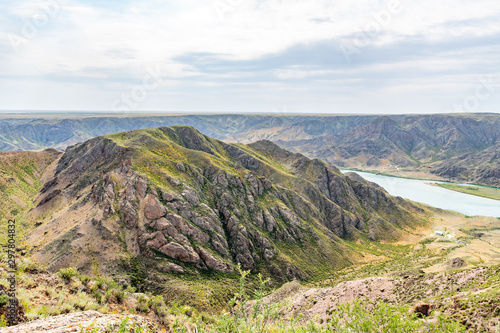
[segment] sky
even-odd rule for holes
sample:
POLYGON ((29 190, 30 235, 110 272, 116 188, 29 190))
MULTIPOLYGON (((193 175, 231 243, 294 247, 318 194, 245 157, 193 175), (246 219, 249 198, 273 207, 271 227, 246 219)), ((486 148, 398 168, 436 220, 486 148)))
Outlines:
POLYGON ((388 0, 177 0, 1 0, 0 5, 0 108, 3 112, 20 110, 95 111, 132 113, 145 111, 186 112, 336 113, 421 113, 500 112, 500 2, 496 0, 388 0))

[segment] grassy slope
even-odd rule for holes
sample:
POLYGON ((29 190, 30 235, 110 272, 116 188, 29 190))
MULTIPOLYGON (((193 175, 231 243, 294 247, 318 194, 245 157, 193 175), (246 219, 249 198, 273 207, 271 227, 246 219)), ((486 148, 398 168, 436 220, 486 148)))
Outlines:
MULTIPOLYGON (((139 314, 156 320, 159 326, 175 332, 192 332, 195 326, 198 332, 331 332, 332 328, 326 330, 324 325, 329 322, 338 332, 348 331, 346 324, 352 329, 358 325, 363 325, 363 332, 378 332, 382 326, 387 332, 398 331, 397 326, 407 330, 411 327, 426 328, 426 332, 462 332, 467 325, 475 331, 482 323, 478 318, 489 322, 499 314, 495 308, 500 292, 499 266, 486 267, 477 277, 464 284, 460 282, 464 273, 468 275, 468 270, 454 270, 443 273, 422 274, 415 271, 392 277, 395 281, 398 301, 387 303, 373 299, 363 300, 350 313, 344 306, 336 310, 328 309, 326 322, 314 317, 311 322, 301 321, 300 316, 292 315, 291 304, 285 305, 286 298, 301 290, 305 296, 307 303, 299 305, 301 311, 308 311, 323 302, 321 289, 309 292, 294 282, 281 288, 271 298, 276 299, 269 305, 259 302, 256 308, 245 307, 245 298, 239 298, 234 316, 226 312, 233 308, 227 300, 222 302, 219 311, 205 311, 171 302, 171 298, 146 294, 132 294, 133 289, 122 290, 119 285, 103 276, 91 278, 64 270, 68 280, 61 275, 57 276, 39 270, 36 265, 25 259, 19 259, 18 299, 26 307, 28 320, 72 312, 90 310, 113 314, 139 314), (434 320, 426 321, 411 317, 408 313, 414 303, 422 301, 440 305, 433 313, 434 320), (349 319, 347 323, 336 323, 327 319, 345 316, 349 319), (239 312, 240 307, 247 308, 250 314, 239 312), (413 281, 408 287, 407 280, 408 276, 413 281)), ((422 252, 412 246, 404 246, 399 248, 383 246, 378 248, 371 246, 373 250, 401 254, 390 259, 394 267, 407 262, 409 256, 413 264, 427 261, 428 256, 421 256, 422 252)), ((325 280, 322 286, 331 287, 340 282, 381 274, 364 266, 354 266, 338 280, 325 280)), ((7 286, 6 273, 2 272, 0 276, 0 284, 7 286)), ((444 254, 434 250, 436 256, 442 258, 444 254)), ((428 242, 421 242, 418 246, 425 248, 428 242)), ((260 296, 248 291, 252 298, 260 296)), ((370 291, 370 282, 363 282, 367 286, 370 291)), ((211 298, 205 294, 207 302, 211 298)), ((390 276, 387 272, 381 276, 390 276)))
MULTIPOLYGON (((144 174, 158 186, 163 188, 171 186, 166 178, 173 176, 181 179, 190 185, 196 185, 191 183, 194 179, 179 171, 175 165, 179 162, 188 163, 198 167, 215 166, 229 173, 243 177, 248 171, 242 167, 237 167, 233 158, 229 156, 217 140, 209 139, 217 154, 213 155, 204 152, 185 148, 178 143, 172 138, 157 130, 140 130, 139 137, 135 136, 127 140, 127 133, 116 134, 108 137, 124 147, 136 147, 137 151, 134 166, 140 173, 144 174)), ((283 166, 271 159, 246 146, 237 145, 258 159, 261 163, 265 164, 266 170, 271 173, 282 182, 291 184, 298 177, 286 171, 283 166)), ((256 203, 264 207, 277 204, 277 199, 269 195, 258 198, 256 203)), ((325 238, 323 250, 336 252, 340 250, 325 238)), ((303 259, 302 251, 295 253, 288 251, 286 244, 281 244, 284 252, 299 259, 303 259)), ((316 267, 322 269, 338 267, 336 263, 332 263, 329 267, 316 267)), ((205 193, 209 202, 214 200, 209 192, 205 193)), ((307 249, 307 243, 302 247, 307 249)), ((312 227, 318 227, 312 223, 312 227)), ((202 135, 202 139, 207 138, 202 135)), ((318 244, 314 244, 315 249, 318 244)))
MULTIPOLYGON (((0 213, 2 230, 6 230, 5 226, 8 219, 15 219, 20 223, 17 228, 19 237, 22 236, 24 228, 18 228, 24 226, 22 220, 23 213, 32 208, 33 208, 33 200, 42 186, 40 178, 49 165, 56 159, 59 153, 54 150, 48 150, 37 152, 20 152, 0 153, 0 189, 0 213)), ((0 233, 0 243, 6 241, 6 232, 0 233)))
MULTIPOLYGON (((237 276, 224 276, 214 273, 184 276, 169 276, 167 289, 162 291, 168 304, 157 307, 151 297, 147 295, 147 301, 142 300, 137 307, 127 308, 120 299, 121 295, 112 282, 108 283, 111 287, 106 286, 94 288, 84 277, 74 278, 68 287, 62 279, 54 282, 49 279, 40 284, 36 283, 37 277, 21 272, 22 298, 29 308, 30 317, 35 318, 39 316, 50 315, 83 309, 95 309, 105 312, 138 312, 147 313, 152 309, 163 314, 171 321, 197 325, 201 328, 229 320, 227 316, 201 314, 188 307, 175 305, 172 301, 194 305, 197 309, 209 311, 228 309, 227 302, 237 290, 238 283, 237 276), (40 303, 40 298, 48 302, 45 306, 40 303), (187 312, 196 314, 193 316, 183 316, 187 312)), ((447 254, 451 251, 432 248, 426 240, 417 246, 409 245, 388 244, 362 239, 358 242, 339 240, 343 249, 349 249, 350 253, 360 253, 365 257, 366 263, 339 271, 333 267, 315 267, 319 263, 307 262, 307 244, 298 251, 283 244, 280 248, 284 255, 295 256, 294 260, 305 267, 314 268, 318 275, 314 282, 315 286, 330 286, 342 281, 377 275, 383 275, 411 269, 424 269, 430 266, 444 263, 448 259, 447 254), (325 280, 328 275, 330 279, 325 280)), ((138 171, 146 174, 160 186, 165 186, 167 175, 183 176, 175 166, 177 162, 214 164, 234 174, 241 174, 242 170, 235 168, 229 157, 225 155, 216 142, 212 142, 219 154, 215 156, 181 147, 172 138, 164 136, 160 133, 144 130, 142 140, 151 140, 148 144, 148 149, 142 148, 136 136, 130 142, 123 133, 111 136, 115 141, 125 146, 131 146, 141 149, 136 167, 138 171)), ((255 290, 259 279, 252 273, 249 277, 248 290, 255 290)), ((488 278, 487 284, 493 286, 490 294, 495 296, 498 291, 498 280, 488 278)), ((282 169, 276 171, 285 179, 292 176, 282 169)), ((262 161, 272 166, 272 161, 263 156, 257 156, 262 161)), ((296 326, 297 331, 309 329, 296 326)), ((141 266, 141 270, 147 270, 147 265, 141 266)), ((97 284, 104 278, 97 277, 97 284)), ((477 307, 483 305, 474 303, 477 307)))
POLYGON ((500 189, 498 188, 488 187, 470 186, 450 184, 443 184, 431 184, 437 186, 451 190, 459 192, 473 195, 493 199, 500 200, 500 189))
MULTIPOLYGON (((181 145, 178 137, 160 130, 146 130, 114 134, 107 137, 123 147, 132 147, 135 151, 133 164, 136 171, 147 176, 157 187, 173 192, 180 191, 169 183, 168 177, 176 177, 194 188, 193 177, 179 171, 176 166, 178 162, 194 165, 200 168, 211 165, 243 178, 247 170, 238 166, 233 157, 229 156, 218 141, 200 135, 200 139, 207 140, 216 154, 212 155, 198 150, 187 149, 181 145)), ((325 233, 324 227, 313 221, 303 221, 314 229, 320 236, 318 240, 307 236, 302 244, 291 244, 283 242, 274 242, 280 252, 273 264, 280 265, 287 261, 291 262, 309 275, 313 281, 319 281, 330 276, 333 272, 351 265, 355 262, 368 260, 384 252, 390 245, 364 239, 365 247, 350 241, 337 238, 335 243, 325 233)), ((148 288, 161 292, 169 298, 204 309, 212 307, 219 309, 237 289, 237 275, 231 276, 209 272, 202 273, 203 281, 200 276, 178 275, 169 275, 167 287, 153 283, 148 288)), ((247 146, 236 145, 259 160, 265 167, 266 178, 291 186, 297 186, 299 178, 270 157, 247 146)), ((281 202, 274 196, 267 194, 256 199, 256 203, 262 207, 275 206, 281 202)), ((144 260, 139 266, 137 273, 146 276, 151 264, 144 260)), ((395 245, 390 257, 398 257, 401 251, 407 251, 405 246, 395 245)), ((211 205, 214 199, 210 191, 204 191, 207 203, 211 205)), ((272 277, 263 262, 258 268, 267 277, 272 277)), ((248 282, 251 289, 258 283, 253 275, 248 282)), ((145 280, 154 280, 150 277, 145 280)))

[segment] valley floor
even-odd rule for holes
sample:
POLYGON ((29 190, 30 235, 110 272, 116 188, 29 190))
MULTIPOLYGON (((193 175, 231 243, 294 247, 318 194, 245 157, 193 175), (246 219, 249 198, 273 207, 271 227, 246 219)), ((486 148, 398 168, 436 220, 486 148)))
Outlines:
POLYGON ((453 184, 435 184, 435 185, 451 190, 472 195, 493 199, 500 200, 500 189, 491 187, 474 186, 470 186, 453 184))

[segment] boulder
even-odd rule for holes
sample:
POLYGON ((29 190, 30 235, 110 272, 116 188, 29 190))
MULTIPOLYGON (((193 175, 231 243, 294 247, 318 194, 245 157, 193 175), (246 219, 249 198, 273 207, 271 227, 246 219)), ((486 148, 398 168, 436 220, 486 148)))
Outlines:
POLYGON ((135 209, 129 201, 125 200, 121 201, 120 209, 122 217, 122 220, 127 227, 130 228, 135 228, 138 224, 138 220, 137 213, 135 209))
POLYGON ((179 244, 174 242, 170 242, 159 249, 159 251, 172 258, 184 262, 195 263, 199 263, 200 259, 199 255, 195 252, 193 248, 189 246, 183 246, 179 244))
POLYGON ((146 198, 144 199, 145 203, 144 208, 144 213, 147 218, 151 220, 155 220, 160 218, 164 216, 165 215, 167 211, 166 209, 156 197, 151 194, 147 194, 146 198))
POLYGON ((201 203, 200 202, 200 201, 196 195, 197 194, 193 191, 185 191, 187 192, 183 192, 182 195, 191 205, 195 206, 201 203))
POLYGON ((183 274, 186 272, 184 268, 180 266, 173 263, 167 263, 159 266, 158 269, 160 272, 169 273, 183 274))
POLYGON ((429 316, 431 314, 432 306, 432 305, 426 303, 422 303, 422 302, 416 305, 410 310, 410 314, 412 314, 414 313, 420 318, 429 316))
POLYGON ((181 172, 185 172, 186 170, 185 165, 181 162, 180 162, 176 164, 177 169, 181 172))
POLYGON ((229 254, 227 243, 226 241, 226 246, 223 246, 220 242, 216 240, 212 240, 212 245, 215 250, 224 256, 228 256, 229 254))
POLYGON ((155 221, 154 220, 152 224, 151 222, 151 227, 158 231, 161 231, 166 229, 170 226, 173 225, 165 218, 163 217, 159 219, 155 221))
POLYGON ((228 181, 227 179, 224 171, 220 171, 215 177, 213 181, 214 185, 220 184, 222 187, 227 188, 228 186, 228 181))
POLYGON ((176 194, 162 191, 162 197, 166 202, 170 202, 180 200, 182 199, 176 194))
POLYGON ((167 240, 161 232, 157 232, 156 234, 155 232, 155 237, 147 242, 147 246, 156 250, 159 251, 162 246, 166 244, 167 244, 168 241, 167 240))
POLYGON ((233 271, 232 267, 228 265, 221 260, 216 258, 212 255, 206 250, 198 246, 197 251, 201 259, 205 264, 208 267, 218 271, 225 272, 231 272, 233 271))
POLYGON ((270 233, 274 231, 277 225, 277 223, 273 216, 267 211, 263 211, 263 216, 265 223, 267 231, 270 233))
POLYGON ((166 219, 182 234, 193 238, 197 242, 202 244, 206 244, 211 238, 204 232, 197 228, 193 226, 188 222, 184 220, 181 216, 174 214, 170 213, 166 215, 166 219))
POLYGON ((139 177, 135 186, 137 192, 141 198, 144 198, 146 196, 147 186, 147 182, 144 178, 140 177, 139 177))

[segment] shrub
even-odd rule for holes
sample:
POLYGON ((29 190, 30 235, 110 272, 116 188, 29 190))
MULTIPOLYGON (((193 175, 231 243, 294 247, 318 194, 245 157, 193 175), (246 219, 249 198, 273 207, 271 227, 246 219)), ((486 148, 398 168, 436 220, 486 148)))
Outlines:
POLYGON ((62 278, 66 280, 71 280, 72 277, 77 276, 78 276, 78 273, 76 269, 71 267, 69 268, 64 268, 60 270, 57 274, 60 278, 62 278))
POLYGON ((132 286, 128 285, 130 286, 127 286, 125 291, 129 293, 134 293, 136 292, 136 288, 132 286))
POLYGON ((18 270, 21 272, 34 273, 40 272, 44 272, 45 270, 41 268, 38 264, 28 259, 24 259, 23 257, 23 259, 19 261, 18 268, 18 270))
POLYGON ((92 290, 91 292, 92 296, 96 299, 99 304, 102 304, 104 299, 103 294, 98 290, 92 290))
POLYGON ((418 319, 415 313, 410 315, 406 307, 388 304, 383 302, 375 303, 375 304, 359 299, 350 304, 340 304, 337 311, 334 311, 332 316, 329 320, 328 328, 333 331, 338 332, 413 332, 421 331, 432 332, 465 332, 465 327, 456 322, 448 321, 445 318, 438 316, 437 323, 426 323, 418 319))
POLYGON ((86 275, 80 275, 80 277, 79 277, 81 282, 86 285, 90 280, 90 277, 86 275))
POLYGON ((2 306, 6 305, 9 301, 10 298, 5 294, 1 294, 0 297, 0 306, 2 306))
POLYGON ((148 296, 144 294, 140 294, 137 298, 138 306, 138 310, 145 313, 149 312, 149 300, 150 300, 148 296))
POLYGON ((148 304, 149 308, 150 308, 157 313, 161 307, 165 305, 164 302, 163 296, 159 295, 158 296, 154 296, 149 300, 148 304))
POLYGON ((121 290, 112 288, 114 289, 108 289, 106 292, 106 300, 109 302, 113 302, 122 303, 125 298, 125 292, 121 290))
POLYGON ((5 315, 1 315, 0 318, 0 327, 7 327, 8 325, 8 323, 5 317, 5 315))

